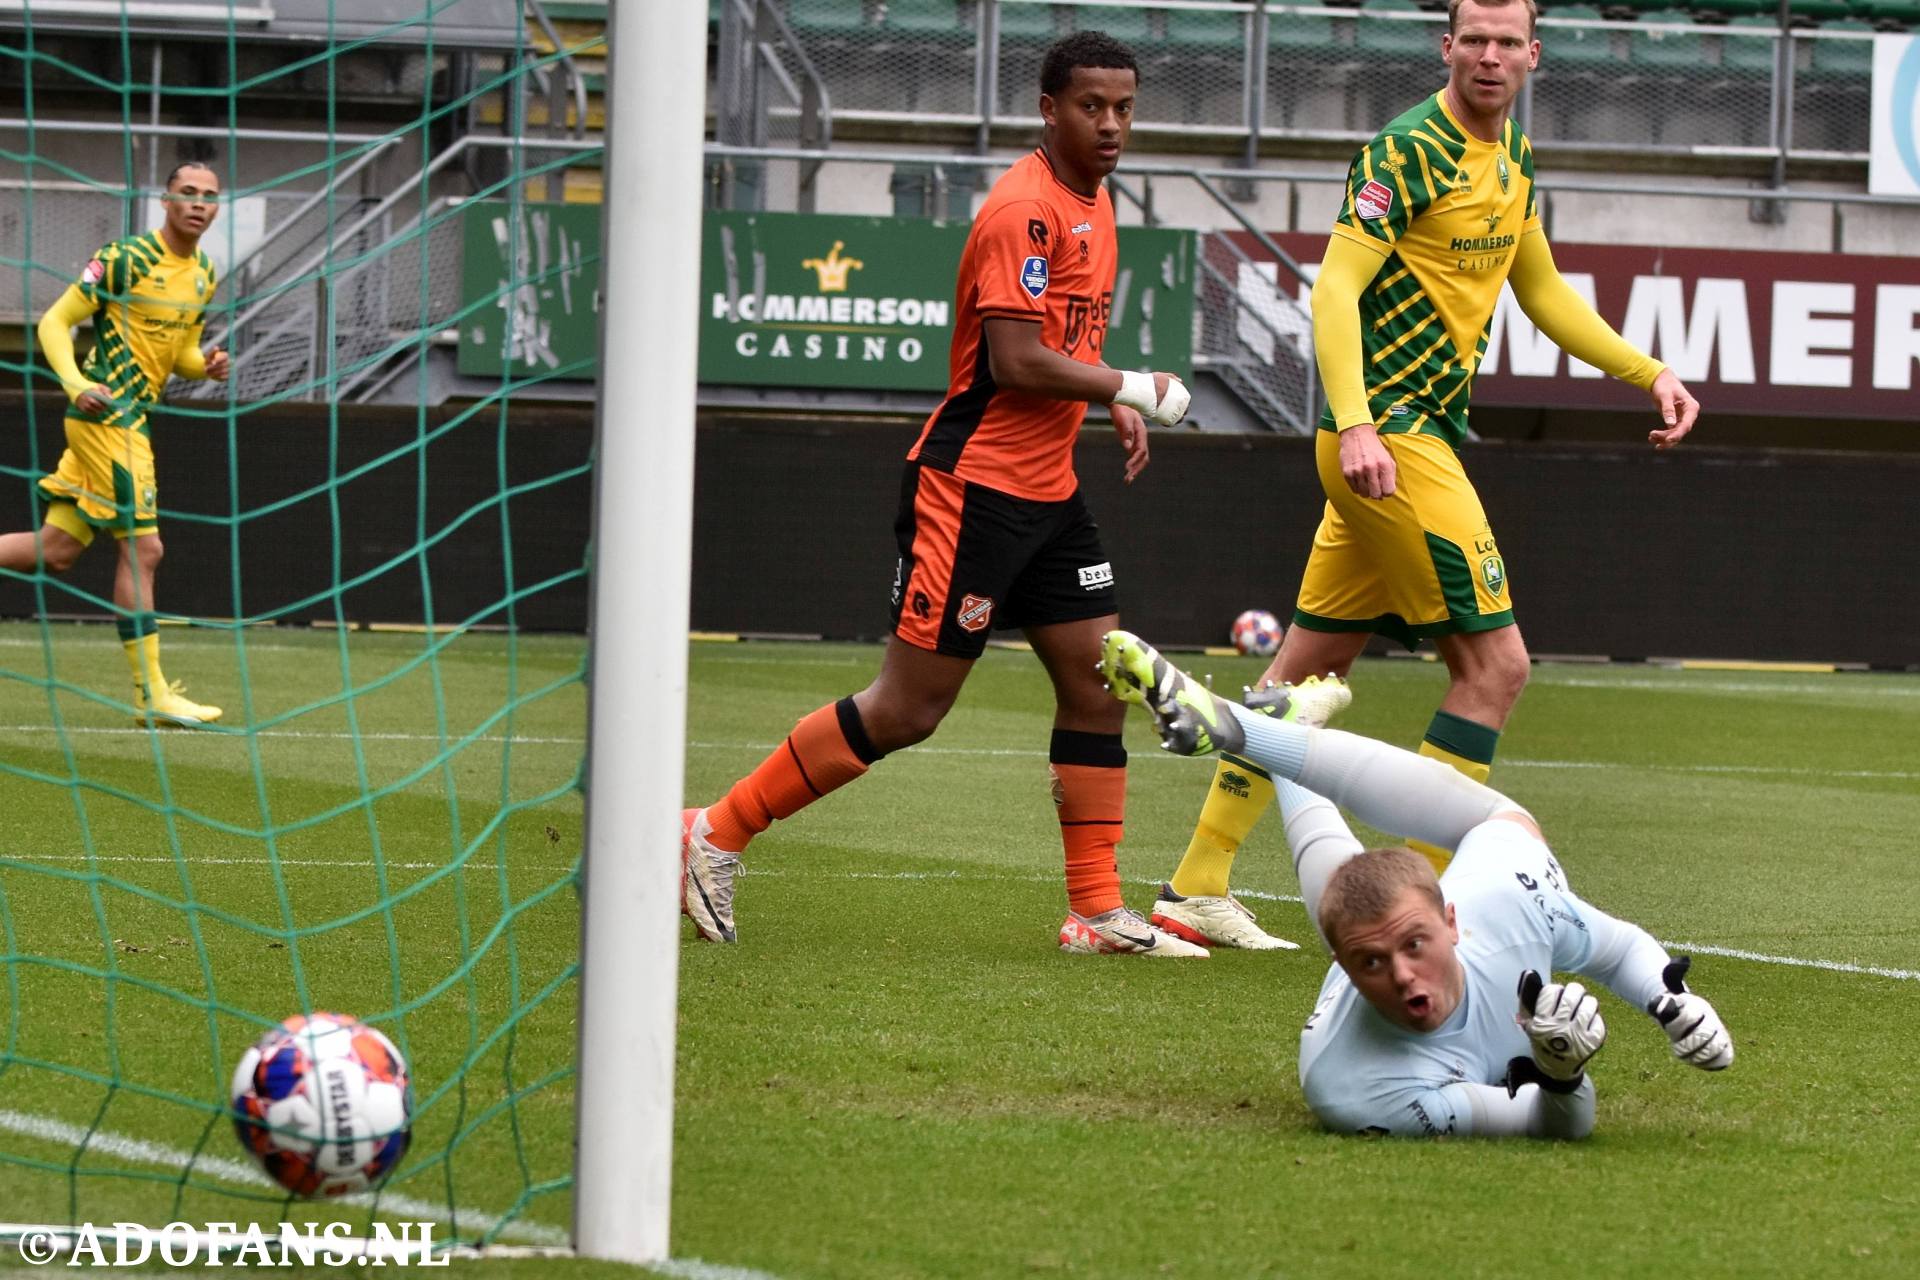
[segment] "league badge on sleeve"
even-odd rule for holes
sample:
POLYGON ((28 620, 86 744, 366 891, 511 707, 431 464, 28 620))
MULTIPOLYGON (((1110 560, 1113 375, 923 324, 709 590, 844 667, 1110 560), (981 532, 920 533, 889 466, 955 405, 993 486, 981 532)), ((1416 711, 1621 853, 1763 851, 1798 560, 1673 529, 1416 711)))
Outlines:
POLYGON ((1391 210, 1393 199, 1393 191, 1380 182, 1370 180, 1354 195, 1354 208, 1360 218, 1366 220, 1376 220, 1386 217, 1391 210))
POLYGON ((96 257, 88 262, 81 273, 81 282, 86 285, 97 286, 105 278, 106 270, 105 263, 96 257))
POLYGON ((1040 298, 1046 291, 1049 279, 1048 259, 1040 256, 1030 256, 1025 259, 1021 272, 1021 283, 1030 296, 1036 299, 1040 298))

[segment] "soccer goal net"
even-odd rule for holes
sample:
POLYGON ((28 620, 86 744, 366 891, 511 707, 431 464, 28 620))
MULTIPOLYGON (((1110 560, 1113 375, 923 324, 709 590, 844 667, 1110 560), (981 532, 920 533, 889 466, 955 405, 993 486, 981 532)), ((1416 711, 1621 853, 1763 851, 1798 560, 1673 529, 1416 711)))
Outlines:
MULTIPOLYGON (((571 1200, 579 963, 588 557, 606 5, 481 0, 180 0, 165 4, 9 0, 0 14, 0 311, 4 313, 0 530, 53 533, 0 547, 0 896, 0 1217, 14 1223, 347 1222, 356 1235, 429 1223, 436 1243, 563 1245, 571 1200), (411 1084, 411 1147, 362 1149, 397 1166, 374 1191, 321 1202, 294 1198, 253 1155, 298 1147, 300 1120, 275 1113, 237 1141, 232 1099, 241 1055, 285 1019, 324 1011, 359 1020, 396 1048, 411 1084), (106 408, 82 413, 45 337, 72 297, 86 306, 70 340, 83 387, 104 387, 106 408), (167 386, 144 404, 141 386, 156 363, 167 386)), ((285 1069, 316 1069, 313 1043, 297 1040, 285 1069)))

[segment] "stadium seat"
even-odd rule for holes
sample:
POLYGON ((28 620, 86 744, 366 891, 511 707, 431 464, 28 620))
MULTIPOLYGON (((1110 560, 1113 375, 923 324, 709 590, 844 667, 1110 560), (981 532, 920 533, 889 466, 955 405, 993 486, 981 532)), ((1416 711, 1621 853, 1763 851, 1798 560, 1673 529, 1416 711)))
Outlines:
POLYGON ((1268 44, 1270 49, 1290 54, 1298 54, 1332 48, 1336 43, 1332 17, 1313 14, 1281 13, 1270 13, 1268 21, 1268 44))
POLYGON ((1811 24, 1823 24, 1837 20, 1854 20, 1859 7, 1851 0, 1792 0, 1790 13, 1796 25, 1811 24))
POLYGON ((1364 0, 1356 24, 1355 46, 1370 53, 1400 59, 1418 59, 1430 56, 1437 62, 1441 26, 1435 23, 1407 21, 1381 17, 1388 14, 1417 14, 1422 12, 1414 0, 1364 0))
POLYGON ((1730 17, 1765 15, 1777 15, 1778 5, 1774 0, 1688 0, 1689 8, 1698 13, 1718 14, 1730 17))
POLYGON ((1054 6, 1048 4, 1004 3, 999 6, 999 31, 1002 39, 1042 45, 1050 43, 1057 36, 1058 28, 1054 6))
POLYGON ((1144 51, 1153 41, 1149 27, 1149 10, 1143 8, 1108 6, 1087 6, 1071 9, 1075 30, 1094 30, 1101 31, 1135 48, 1137 52, 1144 51))
MULTIPOLYGON (((1221 53, 1244 49, 1247 45, 1249 26, 1247 11, 1168 9, 1166 13, 1168 45, 1181 49, 1215 53, 1221 53)), ((1274 15, 1269 21, 1278 22, 1285 15, 1274 15)))
MULTIPOLYGON (((1630 59, 1634 66, 1648 69, 1697 71, 1707 64, 1704 38, 1699 31, 1671 31, 1650 30, 1631 32, 1629 40, 1630 59)), ((1695 19, 1685 10, 1671 8, 1642 14, 1639 21, 1649 24, 1691 24, 1695 19)))
MULTIPOLYGON (((1556 71, 1575 69, 1591 69, 1612 64, 1618 60, 1613 49, 1612 30, 1591 27, 1562 27, 1558 25, 1540 29, 1538 33, 1542 43, 1542 67, 1550 74, 1556 71)), ((1544 15, 1556 19, 1597 22, 1603 20, 1600 11, 1588 4, 1556 6, 1544 15)))
POLYGON ((811 35, 834 38, 845 38, 858 35, 868 30, 863 0, 787 0, 789 20, 796 34, 804 38, 811 35))
POLYGON ((1727 34, 1722 38, 1722 69, 1731 74, 1746 76, 1770 77, 1776 68, 1779 36, 1759 33, 1778 33, 1778 17, 1752 14, 1734 18, 1730 21, 1727 34), (1742 32, 1742 28, 1751 29, 1752 33, 1742 32))
POLYGON ((955 0, 888 0, 884 14, 883 28, 896 33, 947 35, 958 34, 972 29, 971 24, 962 22, 955 0))
MULTIPOLYGON (((1810 68, 1821 77, 1865 81, 1872 73, 1874 41, 1867 39, 1825 39, 1814 35, 1807 40, 1812 46, 1810 68)), ((1855 19, 1824 24, 1819 30, 1824 33, 1850 31, 1871 34, 1876 28, 1870 23, 1855 19)))
POLYGON ((1854 16, 1870 18, 1883 28, 1895 27, 1906 28, 1920 26, 1920 0, 1864 0, 1854 6, 1854 16))

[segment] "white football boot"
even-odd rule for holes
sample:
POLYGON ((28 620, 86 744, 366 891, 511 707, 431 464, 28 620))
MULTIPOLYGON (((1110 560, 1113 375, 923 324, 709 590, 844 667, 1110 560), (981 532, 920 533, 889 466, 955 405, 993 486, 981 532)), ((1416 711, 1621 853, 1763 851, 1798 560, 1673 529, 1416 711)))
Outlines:
POLYGON ((1297 685, 1267 683, 1257 688, 1249 687, 1243 691, 1242 704, 1252 710, 1307 727, 1323 727, 1352 701, 1351 689, 1344 679, 1330 674, 1326 676, 1308 676, 1297 685))
POLYGON ((735 876, 744 869, 738 855, 716 848, 708 838, 712 830, 705 808, 691 808, 683 811, 681 899, 683 913, 692 920, 699 936, 708 941, 732 943, 737 940, 732 905, 735 876))
POLYGON ((1205 958, 1209 954, 1206 948, 1191 943, 1153 926, 1129 908, 1119 907, 1089 918, 1070 911, 1060 930, 1059 941, 1061 950, 1075 954, 1122 954, 1164 957, 1205 958))
POLYGON ((1251 950, 1298 950, 1298 944, 1267 933, 1257 925, 1254 913, 1234 896, 1183 896, 1175 893, 1169 884, 1162 883, 1149 922, 1162 930, 1190 943, 1251 950))

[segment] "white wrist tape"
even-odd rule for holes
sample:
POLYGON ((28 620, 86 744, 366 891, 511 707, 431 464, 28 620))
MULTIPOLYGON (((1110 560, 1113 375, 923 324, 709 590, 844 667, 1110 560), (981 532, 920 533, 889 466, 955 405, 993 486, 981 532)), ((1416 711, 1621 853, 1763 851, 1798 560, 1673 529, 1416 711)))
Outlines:
POLYGON ((1134 409, 1144 416, 1151 416, 1156 410, 1158 403, 1153 375, 1149 373, 1128 370, 1122 372, 1122 384, 1120 392, 1114 397, 1113 403, 1134 409))
POLYGON ((1155 396, 1153 374, 1134 371, 1122 371, 1122 388, 1112 403, 1133 408, 1154 423, 1164 426, 1176 425, 1184 417, 1190 401, 1189 393, 1181 381, 1169 375, 1166 395, 1163 399, 1155 396))

